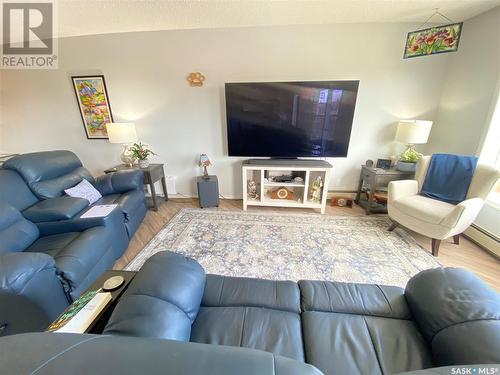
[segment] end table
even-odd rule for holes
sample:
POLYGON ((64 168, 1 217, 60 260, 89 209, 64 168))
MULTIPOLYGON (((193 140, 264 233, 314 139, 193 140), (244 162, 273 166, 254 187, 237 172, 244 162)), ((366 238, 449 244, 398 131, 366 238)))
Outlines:
POLYGON ((207 180, 202 176, 197 176, 197 183, 199 199, 199 204, 201 208, 219 206, 219 198, 218 181, 217 176, 213 175, 209 175, 207 180))
POLYGON ((368 215, 372 213, 387 213, 386 205, 378 204, 374 201, 376 190, 381 187, 387 187, 390 181, 409 179, 414 179, 414 172, 404 172, 393 169, 385 169, 370 167, 363 165, 361 170, 360 177, 355 203, 363 207, 368 215), (362 200, 360 199, 364 184, 366 184, 369 188, 368 196, 366 200, 362 200))
POLYGON ((106 169, 103 173, 110 173, 115 172, 121 170, 130 170, 130 169, 143 171, 144 175, 144 184, 150 187, 153 204, 153 208, 156 212, 158 209, 156 192, 155 190, 154 183, 161 180, 162 187, 164 195, 165 201, 168 201, 168 195, 165 178, 163 164, 155 164, 151 163, 147 168, 140 168, 136 165, 130 167, 125 164, 121 164, 112 168, 106 169))
POLYGON ((137 273, 134 271, 123 271, 107 270, 97 280, 82 293, 83 294, 90 291, 94 291, 100 289, 108 278, 115 276, 122 276, 124 279, 124 283, 118 288, 110 292, 112 299, 110 303, 93 321, 87 329, 85 333, 101 334, 110 318, 113 311, 120 299, 137 273))

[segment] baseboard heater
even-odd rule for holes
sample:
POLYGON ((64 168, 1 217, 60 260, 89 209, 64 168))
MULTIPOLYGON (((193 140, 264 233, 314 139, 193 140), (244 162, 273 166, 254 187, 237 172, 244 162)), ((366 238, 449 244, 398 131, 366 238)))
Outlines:
POLYGON ((475 224, 473 224, 462 234, 467 238, 496 257, 498 259, 500 259, 500 238, 486 230, 475 224))

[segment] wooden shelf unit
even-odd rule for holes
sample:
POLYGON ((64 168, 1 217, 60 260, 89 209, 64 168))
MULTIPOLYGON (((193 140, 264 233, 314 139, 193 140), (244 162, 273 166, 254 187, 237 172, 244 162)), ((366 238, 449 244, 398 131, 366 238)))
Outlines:
POLYGON ((263 206, 284 207, 307 208, 320 209, 321 213, 325 214, 329 177, 331 168, 331 164, 323 160, 281 159, 251 159, 243 162, 242 168, 243 196, 243 208, 246 212, 248 206, 263 206), (271 199, 270 192, 281 187, 294 191, 295 200, 279 199, 271 199), (321 176, 323 183, 319 204, 311 201, 311 190, 312 184, 318 176, 321 176), (277 182, 265 181, 272 175, 289 175, 303 177, 303 182, 277 182), (254 180, 257 186, 258 199, 250 199, 248 196, 248 180, 254 180))

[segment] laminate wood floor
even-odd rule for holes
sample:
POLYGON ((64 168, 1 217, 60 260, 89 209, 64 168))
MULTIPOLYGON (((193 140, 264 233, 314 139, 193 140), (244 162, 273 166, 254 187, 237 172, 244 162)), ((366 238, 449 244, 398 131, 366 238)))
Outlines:
MULTIPOLYGON (((438 259, 445 266, 466 268, 474 272, 499 292, 500 290, 500 261, 496 258, 466 238, 460 237, 460 245, 454 245, 451 239, 442 242, 438 259)), ((185 199, 171 199, 167 202, 161 201, 158 212, 149 210, 143 222, 137 231, 123 256, 116 262, 114 269, 123 269, 157 233, 183 208, 198 208, 198 199, 185 199)), ((327 206, 326 215, 365 216, 364 210, 358 206, 351 208, 344 208, 327 206)), ((312 213, 316 211, 309 209, 277 208, 270 207, 249 207, 249 211, 261 211, 289 213, 293 212, 304 213, 312 213)), ((225 199, 220 201, 219 210, 242 210, 242 200, 225 199)), ((411 233, 414 237, 423 247, 429 251, 431 247, 431 240, 416 233, 411 233)))

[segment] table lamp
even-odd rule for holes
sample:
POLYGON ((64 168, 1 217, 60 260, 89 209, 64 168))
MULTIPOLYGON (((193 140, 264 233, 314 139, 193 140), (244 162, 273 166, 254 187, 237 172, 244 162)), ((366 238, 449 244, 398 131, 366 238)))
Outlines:
POLYGON ((400 120, 397 129, 395 140, 399 142, 407 144, 407 148, 401 155, 396 168, 403 171, 414 171, 416 162, 423 156, 414 149, 414 144, 425 144, 428 139, 433 122, 425 120, 400 120))
POLYGON ((123 144, 123 149, 121 155, 121 161, 129 167, 132 167, 133 163, 135 159, 130 149, 131 144, 137 141, 137 136, 135 127, 135 123, 108 123, 106 126, 110 144, 111 143, 123 144))
POLYGON ((408 148, 412 147, 416 144, 424 144, 427 142, 433 122, 424 120, 400 120, 398 126, 396 136, 396 141, 408 144, 408 148))
POLYGON ((200 154, 200 158, 199 163, 200 166, 204 167, 204 173, 203 178, 207 180, 209 179, 208 170, 207 172, 207 167, 211 165, 211 162, 206 154, 200 154))

